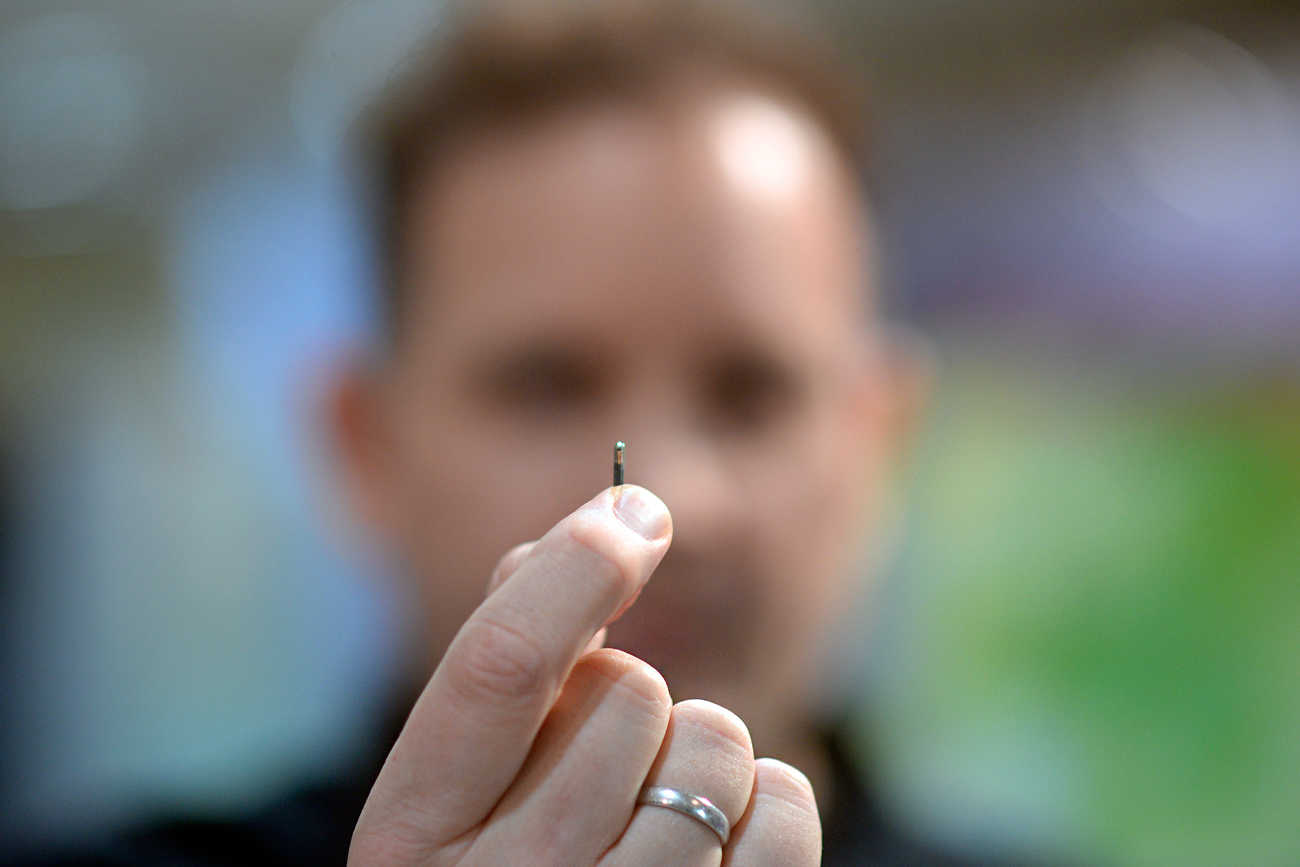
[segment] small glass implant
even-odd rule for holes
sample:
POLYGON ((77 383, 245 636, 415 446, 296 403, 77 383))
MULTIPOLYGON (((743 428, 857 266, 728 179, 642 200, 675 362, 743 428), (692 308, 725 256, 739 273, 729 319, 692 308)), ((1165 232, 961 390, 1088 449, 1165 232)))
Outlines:
POLYGON ((613 475, 613 485, 616 487, 624 484, 624 458, 625 444, 621 441, 616 443, 615 447, 615 451, 613 475))

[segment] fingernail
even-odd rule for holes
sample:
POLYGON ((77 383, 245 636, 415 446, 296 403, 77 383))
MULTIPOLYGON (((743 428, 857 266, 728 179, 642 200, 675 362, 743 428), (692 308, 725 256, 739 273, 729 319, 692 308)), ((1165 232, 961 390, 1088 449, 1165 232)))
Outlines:
POLYGON ((625 486, 620 490, 614 505, 614 512, 625 525, 647 540, 654 541, 665 535, 671 526, 671 519, 666 506, 659 498, 647 490, 636 486, 625 486))

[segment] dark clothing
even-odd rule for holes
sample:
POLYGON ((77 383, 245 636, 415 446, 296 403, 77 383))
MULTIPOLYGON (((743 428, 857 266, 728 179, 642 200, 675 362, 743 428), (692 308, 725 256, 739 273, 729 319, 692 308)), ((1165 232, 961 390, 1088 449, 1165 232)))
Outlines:
MULTIPOLYGON (((346 782, 306 790, 248 818, 228 821, 175 821, 125 835, 86 853, 6 862, 11 867, 326 867, 345 864, 352 831, 383 758, 381 753, 367 769, 346 782)), ((828 739, 835 780, 834 801, 822 806, 825 867, 977 867, 973 862, 963 861, 929 849, 902 834, 885 819, 850 764, 836 737, 828 739)))
POLYGON ((864 783, 862 775, 850 760, 840 735, 833 732, 827 740, 833 778, 833 795, 829 803, 819 803, 823 827, 823 867, 991 867, 985 863, 966 860, 931 847, 911 837, 886 817, 864 783))

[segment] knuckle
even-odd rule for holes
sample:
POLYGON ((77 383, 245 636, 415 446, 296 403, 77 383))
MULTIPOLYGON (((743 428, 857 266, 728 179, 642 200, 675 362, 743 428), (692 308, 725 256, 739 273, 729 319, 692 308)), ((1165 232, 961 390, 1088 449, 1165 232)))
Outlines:
POLYGON ((614 649, 606 648, 591 652, 581 659, 578 665, 610 680, 653 713, 667 712, 672 706, 671 696, 665 679, 658 670, 641 660, 627 653, 614 649))
POLYGON ((716 748, 753 760, 752 738, 746 724, 733 712, 717 704, 705 700, 693 699, 680 702, 673 707, 674 726, 693 728, 695 736, 708 740, 716 748))
POLYGON ((348 853, 348 864, 358 867, 403 867, 411 865, 432 863, 436 853, 418 829, 398 823, 388 823, 375 828, 359 825, 353 836, 348 853))
POLYGON ((756 761, 756 773, 759 796, 773 798, 811 818, 815 824, 818 820, 818 811, 814 790, 808 778, 801 772, 792 766, 776 759, 764 758, 756 761))
POLYGON ((753 807, 741 846, 753 849, 762 849, 767 859, 763 863, 776 863, 793 867, 813 867, 821 862, 822 838, 821 827, 812 788, 805 776, 789 765, 772 759, 761 759, 756 764, 757 775, 753 807))
POLYGON ((487 618, 475 618, 465 625, 463 634, 467 644, 466 650, 449 670, 452 687, 464 697, 472 701, 521 701, 550 689, 553 676, 553 667, 546 654, 537 643, 517 628, 501 621, 487 618))

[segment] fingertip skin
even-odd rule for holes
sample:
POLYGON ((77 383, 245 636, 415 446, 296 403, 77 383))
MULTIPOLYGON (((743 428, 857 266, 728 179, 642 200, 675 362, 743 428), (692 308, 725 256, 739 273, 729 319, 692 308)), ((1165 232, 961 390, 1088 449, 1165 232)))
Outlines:
POLYGON ((632 485, 614 487, 613 511, 615 515, 630 529, 646 540, 651 542, 666 538, 671 534, 672 526, 671 515, 663 501, 647 489, 632 485))
POLYGON ((733 832, 733 842, 724 854, 723 867, 816 867, 821 863, 822 831, 814 790, 806 776, 792 766, 774 759, 764 758, 756 761, 754 792, 748 811, 733 832))
POLYGON ((815 817, 819 816, 815 792, 811 783, 805 774, 793 766, 779 760, 770 758, 756 759, 756 776, 763 789, 762 793, 781 798, 791 805, 799 808, 815 817))
POLYGON ((672 708, 672 702, 668 686, 663 676, 658 670, 636 657, 623 651, 611 648, 598 648, 584 655, 575 666, 575 673, 580 669, 586 669, 617 683, 641 696, 649 705, 653 705, 666 716, 672 708))
POLYGON ((536 540, 517 545, 511 549, 499 560, 490 577, 485 596, 490 596, 510 577, 531 551, 532 547, 536 544, 536 540))
POLYGON ((753 752, 752 739, 747 726, 740 717, 728 709, 709 701, 700 699, 689 699, 678 703, 674 708, 674 719, 680 725, 691 723, 702 733, 708 733, 712 751, 726 751, 745 758, 749 764, 753 764, 753 752))
POLYGON ((635 602, 672 542, 672 518, 659 499, 650 492, 634 486, 605 490, 560 524, 547 536, 558 535, 555 544, 572 552, 585 551, 608 565, 608 572, 603 576, 612 582, 610 591, 620 596, 621 602, 603 624, 607 626, 620 618, 635 602), (634 494, 638 495, 637 499, 648 499, 664 508, 662 517, 666 525, 651 532, 652 538, 648 538, 629 526, 619 511, 620 501, 634 494))

